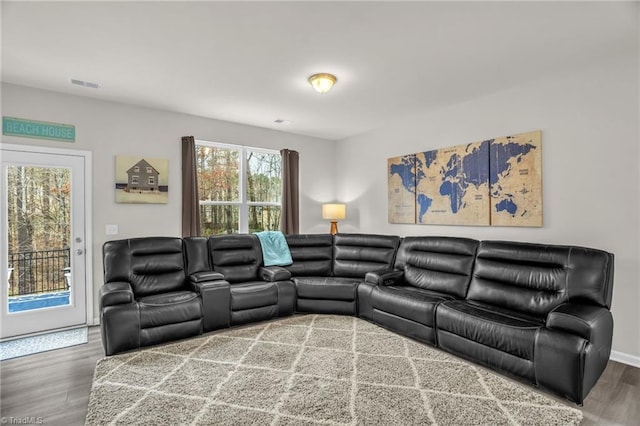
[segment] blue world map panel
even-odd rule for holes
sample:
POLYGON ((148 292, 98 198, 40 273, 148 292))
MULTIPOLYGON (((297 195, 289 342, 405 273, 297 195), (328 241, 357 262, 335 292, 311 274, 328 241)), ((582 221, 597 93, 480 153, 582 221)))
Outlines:
POLYGON ((541 131, 536 131, 493 139, 490 143, 490 164, 491 226, 524 226, 541 227, 543 223, 542 201, 541 140, 541 131))
POLYGON ((489 202, 489 141, 480 142, 419 153, 416 156, 416 222, 422 224, 469 225, 490 225, 489 202))
POLYGON ((389 223, 394 223, 415 224, 416 199, 415 190, 416 183, 415 168, 415 154, 391 158, 387 159, 388 197, 388 219, 389 223))

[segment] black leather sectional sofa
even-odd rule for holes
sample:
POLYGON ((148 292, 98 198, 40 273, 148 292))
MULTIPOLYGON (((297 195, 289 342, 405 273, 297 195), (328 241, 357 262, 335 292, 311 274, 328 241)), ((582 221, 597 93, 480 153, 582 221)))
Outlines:
POLYGON ((581 404, 605 368, 611 351, 613 320, 610 312, 613 280, 613 254, 590 248, 444 237, 404 237, 358 234, 287 235, 293 265, 263 267, 260 243, 255 235, 230 235, 188 238, 152 237, 105 242, 103 249, 105 283, 99 293, 103 345, 107 355, 228 327, 303 312, 354 315, 549 390, 581 404))

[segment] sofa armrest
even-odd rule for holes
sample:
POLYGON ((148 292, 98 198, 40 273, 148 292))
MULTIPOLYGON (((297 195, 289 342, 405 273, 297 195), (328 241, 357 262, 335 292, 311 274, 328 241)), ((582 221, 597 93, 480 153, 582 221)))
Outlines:
POLYGON ((535 339, 534 358, 535 377, 538 386, 550 389, 582 405, 584 399, 604 370, 610 357, 613 331, 613 319, 610 311, 604 307, 580 303, 567 303, 557 307, 548 314, 545 328, 540 329, 535 339))
POLYGON ((217 279, 215 280, 209 280, 197 282, 191 281, 188 284, 190 290, 195 292, 201 295, 207 292, 220 288, 229 288, 229 283, 222 279, 217 279))
POLYGON ((110 282, 104 284, 99 290, 99 296, 100 308, 117 305, 134 303, 135 299, 131 285, 127 282, 110 282))
POLYGON ((381 270, 369 272, 365 276, 365 282, 367 282, 376 285, 402 285, 404 278, 404 271, 396 269, 391 270, 381 270))
POLYGON ((567 303, 559 306, 549 313, 547 317, 546 324, 547 328, 564 331, 581 337, 599 346, 608 344, 601 341, 602 337, 606 336, 610 339, 613 327, 613 322, 611 313, 607 308, 599 306, 577 303, 567 303))
POLYGON ((215 281, 224 280, 224 276, 221 273, 212 271, 202 271, 204 272, 199 272, 189 275, 189 281, 196 284, 211 281, 215 281))
POLYGON ((268 267, 260 267, 258 273, 261 279, 268 282, 285 281, 291 279, 291 273, 286 269, 282 267, 278 266, 270 266, 268 267))

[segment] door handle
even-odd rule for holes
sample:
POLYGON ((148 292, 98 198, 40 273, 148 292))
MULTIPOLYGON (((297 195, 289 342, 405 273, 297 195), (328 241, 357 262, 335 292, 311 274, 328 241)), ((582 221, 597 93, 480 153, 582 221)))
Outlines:
POLYGON ((78 256, 79 255, 83 254, 83 250, 81 249, 76 249, 75 252, 78 256))

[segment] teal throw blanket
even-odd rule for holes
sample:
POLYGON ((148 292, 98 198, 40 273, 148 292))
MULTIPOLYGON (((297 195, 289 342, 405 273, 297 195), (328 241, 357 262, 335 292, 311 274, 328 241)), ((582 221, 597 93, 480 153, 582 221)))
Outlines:
POLYGON ((262 247, 264 266, 283 266, 290 265, 293 263, 290 251, 284 235, 281 231, 263 231, 261 232, 256 232, 255 234, 260 241, 262 247))

